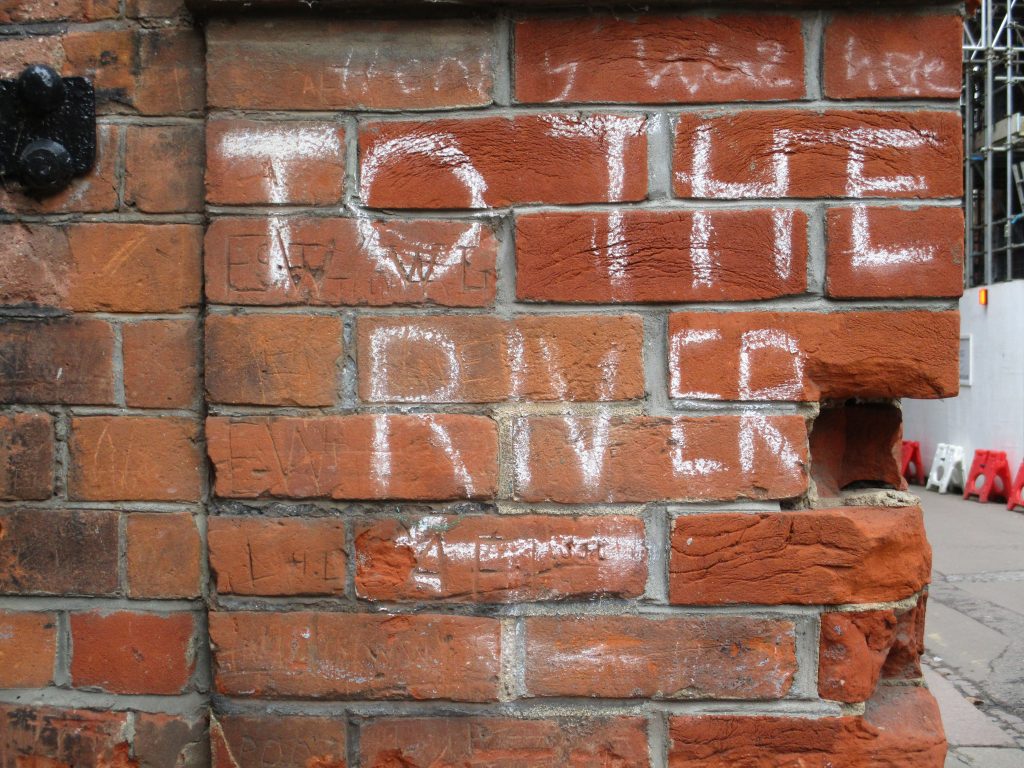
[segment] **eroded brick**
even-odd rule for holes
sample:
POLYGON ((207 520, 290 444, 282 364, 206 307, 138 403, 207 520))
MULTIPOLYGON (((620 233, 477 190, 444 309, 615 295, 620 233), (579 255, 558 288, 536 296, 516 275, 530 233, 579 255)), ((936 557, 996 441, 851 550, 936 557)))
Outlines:
POLYGON ((204 192, 202 163, 196 160, 202 156, 204 144, 203 127, 198 124, 164 126, 129 126, 126 130, 125 147, 125 203, 147 213, 200 212, 203 208, 204 192))
POLYGON ((497 697, 499 662, 499 627, 497 619, 427 614, 395 616, 334 613, 236 613, 210 613, 210 633, 213 644, 216 687, 222 694, 277 698, 449 699, 459 701, 494 701, 497 697))
POLYGON ((647 553, 642 519, 618 515, 582 517, 528 515, 518 516, 487 516, 424 516, 409 520, 390 519, 358 525, 355 532, 356 590, 361 597, 385 601, 440 599, 483 602, 526 601, 604 596, 637 597, 643 593, 647 577, 647 553))
POLYGON ((53 492, 54 470, 54 432, 52 416, 44 413, 10 413, 0 415, 0 500, 41 500, 49 498, 53 492))
POLYGON ((65 766, 109 766, 113 768, 131 768, 129 713, 122 711, 97 711, 16 704, 0 704, 0 742, 5 748, 3 768, 61 768, 65 766))
POLYGON ((894 640, 897 621, 893 608, 855 613, 835 612, 822 614, 819 648, 818 691, 822 698, 852 703, 868 700, 874 693, 890 648, 894 640))
POLYGON ((853 507, 836 509, 754 514, 730 513, 680 516, 674 521, 668 583, 671 603, 709 605, 728 603, 781 604, 834 604, 896 601, 917 593, 930 579, 931 551, 926 539, 921 511, 916 507, 853 507))
POLYGON ((276 713, 268 716, 221 715, 212 720, 210 730, 213 768, 238 768, 242 766, 273 766, 277 768, 346 768, 346 722, 344 717, 290 716, 276 713))

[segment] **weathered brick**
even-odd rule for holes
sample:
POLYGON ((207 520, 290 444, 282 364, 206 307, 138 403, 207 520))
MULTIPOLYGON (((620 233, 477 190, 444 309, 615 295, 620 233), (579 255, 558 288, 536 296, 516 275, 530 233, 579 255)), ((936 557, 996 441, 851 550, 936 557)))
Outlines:
POLYGON ((831 313, 779 312, 681 313, 669 316, 670 349, 669 376, 671 397, 700 399, 814 401, 831 398, 949 397, 958 393, 958 355, 959 321, 957 312, 907 311, 863 311, 831 313))
POLYGON ((960 97, 963 21, 959 15, 885 14, 860 13, 836 14, 825 28, 823 77, 825 94, 832 98, 956 98, 960 97))
POLYGON ((338 519, 322 518, 317 519, 215 516, 208 520, 208 541, 210 565, 219 594, 260 595, 321 595, 344 594, 346 586, 346 535, 344 522, 338 519))
POLYGON ((359 137, 361 197, 366 204, 375 208, 483 208, 525 203, 574 203, 635 201, 645 198, 647 190, 646 118, 639 115, 592 114, 553 114, 469 119, 448 119, 425 122, 371 122, 362 126, 359 137))
POLYGON ((912 198, 959 197, 962 192, 962 140, 960 116, 956 113, 924 111, 904 112, 863 111, 753 110, 718 116, 691 114, 681 115, 675 123, 674 192, 681 197, 731 199, 793 197, 857 197, 912 198))
POLYGON ((37 613, 0 611, 0 688, 37 688, 49 686, 54 676, 57 639, 57 616, 52 613, 37 613))
POLYGON ((946 745, 937 704, 926 688, 890 687, 882 690, 869 702, 864 717, 807 718, 775 716, 697 715, 672 717, 669 721, 669 768, 734 768, 741 765, 764 766, 802 765, 820 767, 869 765, 873 768, 942 768, 946 754, 946 745))
POLYGON ((956 297, 963 293, 963 246, 964 216, 961 208, 935 207, 912 209, 860 206, 853 208, 832 208, 827 211, 827 294, 837 298, 879 298, 956 297))
POLYGON ((497 698, 499 663, 499 625, 496 619, 427 614, 398 616, 333 613, 236 613, 210 613, 210 632, 214 650, 215 683, 221 694, 270 698, 449 699, 459 701, 492 701, 497 698))
POLYGON ((922 675, 921 659, 925 649, 925 629, 926 609, 928 596, 926 592, 919 597, 915 607, 897 616, 897 623, 894 641, 882 670, 883 679, 920 679, 922 675))
POLYGON ((73 687, 94 688, 115 693, 132 694, 178 694, 187 687, 194 664, 192 642, 194 630, 194 617, 189 613, 162 615, 120 611, 111 613, 73 613, 70 618, 72 650, 70 673, 73 687))
POLYGON ((206 232, 206 295, 213 303, 271 305, 307 304, 320 306, 418 304, 476 307, 488 306, 494 301, 497 242, 490 225, 474 222, 283 217, 262 218, 222 218, 214 220, 206 232))
POLYGON ((313 418, 210 418, 207 423, 207 446, 216 474, 216 493, 222 497, 247 498, 270 496, 297 498, 442 500, 460 498, 488 498, 495 494, 497 482, 497 437, 495 424, 484 416, 454 415, 361 415, 313 418))
POLYGON ((198 440, 198 424, 193 420, 174 417, 117 417, 93 416, 73 418, 71 422, 70 448, 69 497, 78 500, 104 501, 108 500, 197 501, 200 496, 203 469, 198 440))
POLYGON ((201 564, 201 543, 195 521, 190 513, 136 513, 128 514, 126 525, 126 567, 128 594, 135 598, 190 598, 200 595, 201 564))
POLYGON ((787 695, 797 668, 794 625, 791 621, 715 615, 677 618, 599 616, 579 617, 533 617, 526 619, 525 683, 532 696, 579 696, 609 698, 702 699, 776 699, 787 695))
POLYGON ((355 530, 356 590, 360 597, 385 601, 441 599, 480 602, 508 602, 603 596, 637 597, 644 593, 647 576, 647 553, 643 520, 619 515, 580 517, 528 515, 518 516, 459 516, 422 516, 407 520, 389 519, 361 524, 355 530))
MULTIPOLYGON (((0 185, 0 211, 30 214, 57 213, 94 213, 115 211, 118 206, 118 190, 117 167, 120 150, 119 145, 120 128, 115 125, 99 123, 96 128, 96 155, 93 167, 86 175, 74 178, 65 190, 40 198, 26 194, 16 185, 0 185)), ((44 45, 39 40, 50 40, 55 38, 15 38, 16 41, 27 40, 33 42, 29 53, 24 57, 26 64, 37 63, 47 56, 39 54, 44 45)), ((0 76, 15 78, 21 70, 8 71, 1 65, 11 41, 3 40, 0 44, 0 76)), ((6 282, 4 273, 11 253, 5 248, 0 254, 0 262, 6 266, 0 272, 0 285, 6 282)), ((31 279, 51 277, 48 269, 41 274, 33 275, 31 279)), ((8 237, 9 227, 1 227, 4 239, 8 237)))
POLYGON ((333 110, 338 109, 400 110, 482 106, 491 102, 495 45, 491 23, 466 19, 334 20, 296 19, 213 20, 207 32, 210 104, 215 107, 245 109, 333 110))
POLYGON ((884 609, 857 613, 835 612, 822 614, 819 646, 818 691, 822 698, 850 703, 866 701, 873 695, 881 675, 882 668, 894 639, 897 621, 894 609, 884 609))
POLYGON ((130 740, 129 713, 124 711, 94 711, 82 709, 62 709, 21 704, 0 704, 0 744, 4 744, 3 768, 58 768, 64 766, 130 768, 130 740))
POLYGON ((109 511, 36 509, 0 511, 0 594, 114 595, 118 589, 118 513, 109 511))
POLYGON ((267 405, 328 406, 335 403, 340 385, 337 365, 342 354, 342 320, 338 317, 275 314, 269 315, 207 315, 205 327, 205 382, 208 401, 221 403, 267 405))
POLYGON ((630 18, 582 14, 569 18, 535 18, 519 21, 515 28, 515 87, 517 100, 524 102, 687 103, 802 99, 804 95, 804 48, 799 19, 775 15, 726 15, 709 18, 695 15, 664 15, 648 13, 630 18))
POLYGON ((125 203, 145 213, 199 212, 203 210, 204 193, 202 164, 196 160, 203 155, 204 140, 203 127, 198 124, 163 126, 130 126, 126 129, 125 148, 125 203))
POLYGON ((0 401, 11 403, 109 404, 114 402, 113 370, 112 366, 114 337, 111 327, 105 321, 74 318, 0 320, 0 401))
POLYGON ((565 766, 573 768, 647 768, 649 759, 645 720, 638 718, 592 719, 525 719, 470 717, 378 719, 362 727, 360 737, 361 763, 369 768, 400 766, 404 768, 429 768, 440 765, 485 765, 489 768, 561 768, 565 766))
POLYGON ((199 225, 165 224, 73 224, 68 230, 69 255, 66 277, 66 295, 61 306, 78 311, 141 312, 177 312, 196 305, 200 302, 202 229, 199 225))
POLYGON ((0 7, 0 23, 13 24, 67 20, 72 21, 93 21, 114 18, 118 15, 119 5, 115 0, 5 0, 0 7))
POLYGON ((133 747, 133 754, 142 766, 158 768, 210 768, 211 763, 206 706, 190 714, 168 714, 141 712, 135 712, 133 747))
POLYGON ((208 202, 218 204, 301 204, 324 205, 340 203, 343 191, 345 167, 344 128, 336 123, 317 121, 264 121, 233 119, 209 120, 206 125, 206 193, 208 202))
POLYGON ((609 213, 542 213, 521 215, 516 218, 516 290, 521 300, 593 303, 645 302, 737 301, 772 298, 806 291, 807 215, 791 209, 715 210, 697 211, 630 209, 609 213))
POLYGON ((670 602, 689 605, 742 604, 834 604, 896 601, 913 595, 930 581, 931 551, 926 539, 921 511, 916 507, 873 508, 853 507, 822 510, 752 514, 732 513, 681 516, 674 520, 669 571, 670 602))
POLYGON ((59 39, 63 48, 62 73, 66 76, 85 76, 91 81, 96 91, 97 111, 101 113, 117 111, 120 104, 130 105, 134 94, 135 79, 133 71, 137 65, 136 38, 133 30, 124 27, 118 28, 74 27, 59 39))
POLYGON ((0 415, 0 500, 41 500, 49 498, 53 493, 54 467, 54 430, 52 417, 44 413, 10 413, 0 415))
POLYGON ((509 424, 515 455, 512 471, 514 497, 527 502, 551 501, 569 503, 647 502, 654 500, 730 500, 736 498, 786 498, 800 495, 806 488, 806 430, 802 416, 767 416, 752 412, 742 416, 686 417, 617 416, 606 413, 595 415, 517 417, 509 424))
POLYGON ((128 406, 145 408, 190 408, 195 404, 199 385, 198 361, 199 349, 198 326, 194 318, 178 320, 162 320, 144 321, 122 325, 122 343, 125 399, 128 406))
POLYGON ((242 766, 273 766, 277 768, 346 768, 346 722, 344 717, 292 716, 275 713, 267 716, 221 715, 212 720, 210 728, 213 768, 238 768, 242 766))
POLYGON ((357 324, 359 396, 368 402, 497 402, 509 399, 598 401, 634 399, 644 396, 642 319, 637 315, 515 316, 512 320, 480 315, 471 316, 397 316, 360 318, 357 324))

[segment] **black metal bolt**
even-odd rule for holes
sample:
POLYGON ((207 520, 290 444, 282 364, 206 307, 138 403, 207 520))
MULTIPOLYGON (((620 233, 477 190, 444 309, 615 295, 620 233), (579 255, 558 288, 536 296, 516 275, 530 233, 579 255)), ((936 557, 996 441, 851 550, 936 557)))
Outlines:
POLYGON ((21 153, 18 160, 18 169, 22 183, 28 188, 38 192, 50 192, 59 190, 66 186, 72 177, 73 163, 70 154, 62 144, 52 140, 43 139, 31 142, 21 153))
POLYGON ((65 91, 65 86, 62 78, 55 70, 46 65, 36 64, 28 67, 21 73, 18 79, 18 90, 19 96, 29 109, 38 114, 47 114, 59 108, 64 99, 65 91))

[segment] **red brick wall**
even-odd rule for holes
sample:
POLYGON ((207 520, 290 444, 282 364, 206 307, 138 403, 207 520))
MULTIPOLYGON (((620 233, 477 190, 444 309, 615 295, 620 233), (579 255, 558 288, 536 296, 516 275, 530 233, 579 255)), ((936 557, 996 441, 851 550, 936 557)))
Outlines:
POLYGON ((0 766, 295 768, 422 766, 942 766, 945 747, 935 703, 918 682, 930 557, 919 511, 899 477, 900 398, 955 394, 962 245, 958 9, 928 6, 883 16, 846 8, 712 12, 667 8, 641 15, 465 9, 446 16, 258 16, 234 11, 197 23, 172 1, 16 3, 3 6, 2 75, 39 60, 94 79, 99 95, 99 156, 94 171, 57 197, 38 202, 7 188, 0 199, 0 766))

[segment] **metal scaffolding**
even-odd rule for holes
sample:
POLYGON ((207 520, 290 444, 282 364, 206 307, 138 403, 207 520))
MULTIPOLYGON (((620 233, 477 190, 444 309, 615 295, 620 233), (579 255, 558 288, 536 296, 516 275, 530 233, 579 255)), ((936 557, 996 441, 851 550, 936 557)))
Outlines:
POLYGON ((1024 57, 1024 10, 1018 8, 1018 0, 982 0, 980 10, 965 23, 964 46, 964 87, 966 242, 965 286, 969 287, 1024 277, 1024 69, 1021 62, 1024 57))

